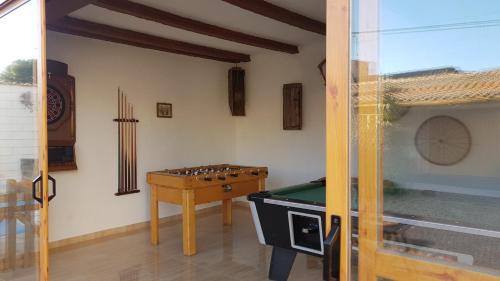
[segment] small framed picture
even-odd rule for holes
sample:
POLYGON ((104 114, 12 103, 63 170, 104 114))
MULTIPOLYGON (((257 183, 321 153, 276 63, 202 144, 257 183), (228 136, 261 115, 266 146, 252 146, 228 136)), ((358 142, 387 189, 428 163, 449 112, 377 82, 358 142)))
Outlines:
POLYGON ((172 104, 170 103, 157 103, 157 117, 160 118, 172 118, 172 104))

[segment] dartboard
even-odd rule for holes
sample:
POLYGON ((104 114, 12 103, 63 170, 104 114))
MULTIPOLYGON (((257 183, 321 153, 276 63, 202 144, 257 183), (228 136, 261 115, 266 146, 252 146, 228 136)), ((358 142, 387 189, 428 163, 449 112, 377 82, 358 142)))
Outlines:
POLYGON ((65 109, 65 103, 63 95, 56 89, 51 87, 48 87, 47 96, 47 114, 48 124, 51 124, 57 121, 63 116, 65 109))
POLYGON ((456 164, 465 158, 468 154, 471 148, 471 136, 467 127, 460 121, 455 118, 448 116, 436 116, 430 118, 423 122, 417 131, 415 138, 415 145, 417 150, 422 157, 433 164, 445 166, 456 164))

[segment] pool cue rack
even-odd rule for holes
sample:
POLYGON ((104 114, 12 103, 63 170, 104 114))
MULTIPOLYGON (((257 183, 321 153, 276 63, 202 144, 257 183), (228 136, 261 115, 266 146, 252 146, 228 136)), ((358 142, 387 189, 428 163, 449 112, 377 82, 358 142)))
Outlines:
POLYGON ((134 114, 133 105, 127 101, 127 97, 119 87, 118 90, 118 118, 112 120, 118 124, 118 192, 114 194, 118 196, 140 192, 137 186, 137 150, 136 146, 137 142, 137 136, 136 132, 138 120, 134 118, 134 114))

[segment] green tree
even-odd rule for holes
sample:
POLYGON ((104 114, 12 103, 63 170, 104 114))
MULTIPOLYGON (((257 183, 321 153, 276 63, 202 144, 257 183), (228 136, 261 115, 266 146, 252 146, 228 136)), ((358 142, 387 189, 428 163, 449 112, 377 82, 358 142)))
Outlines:
POLYGON ((6 67, 4 71, 0 73, 0 81, 18 83, 33 83, 33 60, 16 60, 6 67))

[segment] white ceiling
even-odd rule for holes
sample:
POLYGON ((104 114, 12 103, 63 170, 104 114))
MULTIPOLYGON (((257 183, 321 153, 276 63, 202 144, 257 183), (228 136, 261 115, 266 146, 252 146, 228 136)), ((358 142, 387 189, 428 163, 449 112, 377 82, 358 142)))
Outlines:
MULTIPOLYGON (((297 28, 245 10, 219 0, 133 0, 139 3, 182 16, 234 30, 261 37, 301 46, 311 42, 324 40, 324 36, 297 28)), ((175 28, 126 15, 95 6, 89 5, 69 15, 73 17, 154 35, 201 45, 250 54, 253 54, 272 51, 219 39, 175 28)), ((268 2, 320 21, 325 21, 325 0, 267 0, 268 2)))

